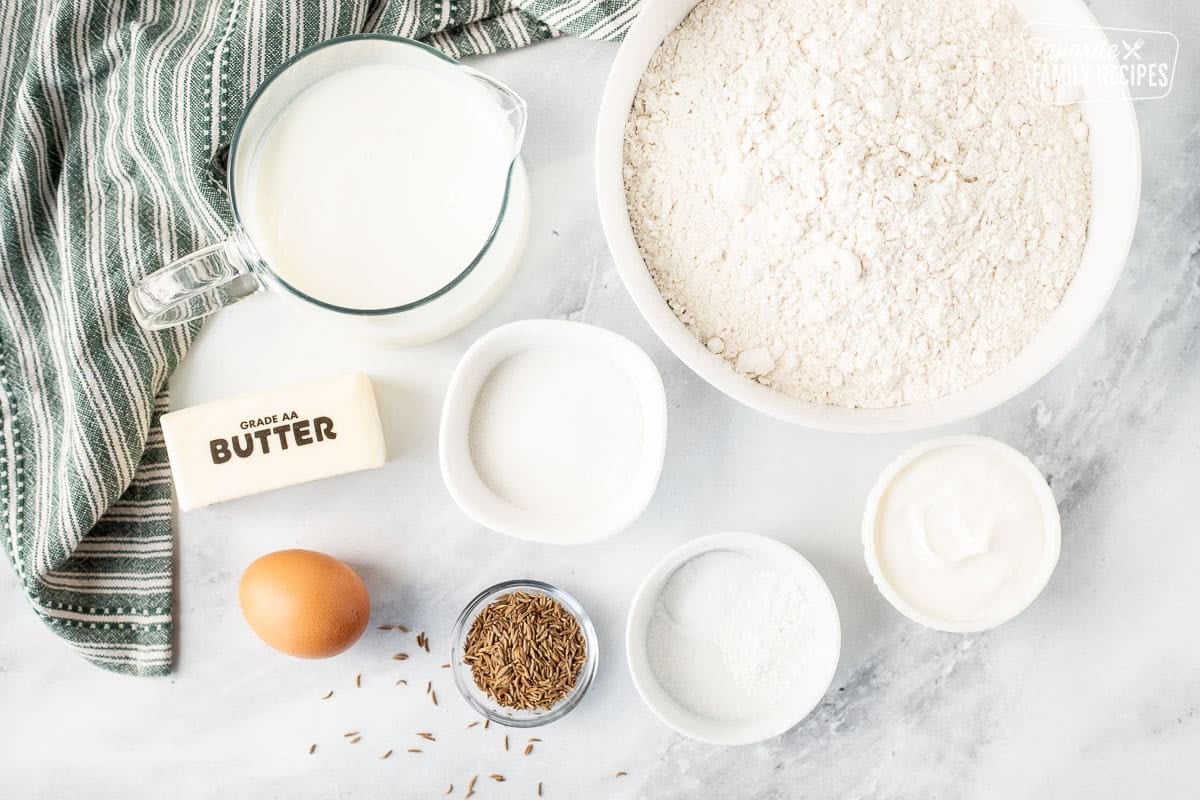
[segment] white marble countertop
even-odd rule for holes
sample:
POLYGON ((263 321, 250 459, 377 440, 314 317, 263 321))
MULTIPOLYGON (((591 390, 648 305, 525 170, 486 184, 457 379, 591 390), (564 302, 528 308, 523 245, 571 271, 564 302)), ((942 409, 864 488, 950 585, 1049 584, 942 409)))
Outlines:
POLYGON ((863 563, 857 527, 866 491, 883 464, 925 434, 865 437, 811 432, 758 416, 714 391, 672 357, 641 320, 615 274, 600 229, 592 191, 591 140, 599 94, 615 46, 562 40, 480 62, 530 99, 531 121, 525 153, 535 195, 531 241, 521 272, 499 303, 468 329, 438 344, 411 350, 357 349, 303 323, 277 298, 260 295, 222 313, 208 326, 173 381, 175 407, 357 368, 376 377, 392 461, 384 469, 237 501, 182 516, 177 543, 177 671, 168 679, 135 679, 104 673, 74 656, 27 610, 10 569, 0 576, 0 798, 433 797, 479 773, 478 798, 532 798, 540 780, 547 798, 636 797, 1106 798, 1195 796, 1200 730, 1200 636, 1195 635, 1200 543, 1192 505, 1200 476, 1200 243, 1200 84, 1200 22, 1191 3, 1095 1, 1094 10, 1106 25, 1172 30, 1182 41, 1177 84, 1170 99, 1138 104, 1146 160, 1142 216, 1128 268, 1102 320, 1070 358, 1037 386, 993 412, 951 430, 992 434, 1022 449, 1050 476, 1065 523, 1062 560, 1045 594, 1024 616, 990 633, 965 637, 931 632, 906 621, 875 592, 863 563), (644 346, 664 373, 671 414, 667 462, 656 499, 636 526, 608 542, 568 550, 517 542, 476 527, 455 507, 441 482, 434 449, 441 396, 454 362, 474 338, 500 323, 526 317, 570 318, 612 328, 644 346), (773 742, 742 748, 713 748, 685 740, 663 727, 639 701, 624 665, 623 620, 638 580, 664 552, 692 537, 729 528, 761 532, 797 547, 826 576, 841 610, 845 637, 841 665, 825 702, 801 725, 773 742), (492 729, 465 728, 475 717, 457 695, 445 663, 452 620, 469 597, 495 581, 524 575, 550 580, 576 594, 596 620, 602 651, 598 679, 584 703, 563 721, 530 734, 492 729), (245 566, 259 554, 296 545, 335 553, 358 568, 373 595, 373 625, 359 645, 331 661, 302 662, 271 652, 248 632, 236 605, 236 583, 245 566), (434 653, 392 662, 402 636, 373 628, 396 621, 429 633, 434 653), (529 734, 543 739, 528 758, 520 753, 529 734), (439 692, 437 708, 422 691, 429 678, 439 692), (348 746, 341 734, 360 730, 362 742, 348 746), (436 744, 416 739, 416 731, 435 732, 436 744))

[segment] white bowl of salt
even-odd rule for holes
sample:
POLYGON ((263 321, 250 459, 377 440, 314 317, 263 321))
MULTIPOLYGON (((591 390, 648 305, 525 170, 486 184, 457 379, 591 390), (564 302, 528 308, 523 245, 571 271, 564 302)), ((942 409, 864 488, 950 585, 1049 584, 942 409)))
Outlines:
POLYGON ((555 544, 584 544, 624 531, 645 510, 657 486, 665 454, 667 414, 664 386, 654 363, 638 346, 618 334, 591 325, 559 320, 525 320, 504 325, 482 336, 465 352, 451 380, 443 407, 439 440, 440 465, 446 486, 461 509, 479 525, 519 538, 555 544))
POLYGON ((669 727, 692 739, 719 745, 745 745, 781 735, 805 718, 823 699, 835 675, 840 653, 841 633, 836 604, 823 578, 803 556, 779 541, 750 533, 719 533, 692 540, 666 555, 647 575, 634 597, 627 624, 626 644, 629 667, 637 691, 654 714, 669 727))

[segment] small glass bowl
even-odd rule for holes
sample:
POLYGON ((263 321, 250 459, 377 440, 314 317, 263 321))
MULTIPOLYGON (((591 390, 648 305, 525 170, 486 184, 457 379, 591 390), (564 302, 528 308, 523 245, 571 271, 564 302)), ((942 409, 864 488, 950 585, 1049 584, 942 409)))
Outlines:
POLYGON ((590 617, 574 597, 559 588, 544 582, 528 579, 501 582, 486 589, 469 602, 457 619, 453 633, 451 659, 453 677, 457 687, 466 701, 489 720, 508 727, 525 728, 540 726, 554 721, 564 716, 578 704, 592 683, 598 664, 598 639, 590 617), (586 650, 585 659, 574 688, 549 710, 520 710, 501 706, 475 685, 470 666, 462 661, 467 635, 478 614, 488 605, 503 595, 520 591, 548 596, 560 603, 577 621, 583 634, 586 650))

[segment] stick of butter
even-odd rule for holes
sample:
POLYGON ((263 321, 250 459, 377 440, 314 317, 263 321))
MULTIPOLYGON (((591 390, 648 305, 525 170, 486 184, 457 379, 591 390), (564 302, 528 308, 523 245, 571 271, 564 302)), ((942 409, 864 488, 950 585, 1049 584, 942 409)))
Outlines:
POLYGON ((237 396, 169 413, 160 418, 181 510, 190 510, 218 502, 345 473, 381 467, 387 458, 377 406, 369 377, 359 371, 334 378, 298 384, 267 392, 237 396))

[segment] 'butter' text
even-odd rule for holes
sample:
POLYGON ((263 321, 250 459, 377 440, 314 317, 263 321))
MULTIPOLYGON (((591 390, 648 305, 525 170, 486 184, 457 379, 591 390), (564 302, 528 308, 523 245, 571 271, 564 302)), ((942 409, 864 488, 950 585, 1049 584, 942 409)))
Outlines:
POLYGON ((234 436, 228 439, 218 438, 210 440, 210 453, 214 464, 222 464, 230 461, 233 457, 246 458, 257 453, 264 455, 271 453, 273 444, 280 451, 289 449, 290 445, 301 446, 337 438, 331 417, 319 416, 311 420, 301 420, 234 436))

